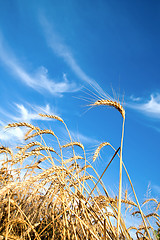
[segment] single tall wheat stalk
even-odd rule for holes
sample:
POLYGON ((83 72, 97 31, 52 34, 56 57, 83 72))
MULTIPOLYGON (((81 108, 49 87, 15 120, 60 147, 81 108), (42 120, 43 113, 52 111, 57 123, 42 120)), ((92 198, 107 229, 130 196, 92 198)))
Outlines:
POLYGON ((92 106, 96 106, 103 105, 110 106, 115 108, 119 111, 122 116, 123 120, 122 129, 121 144, 120 151, 120 162, 119 179, 119 193, 118 206, 118 210, 117 227, 117 239, 119 239, 119 231, 120 223, 121 207, 122 190, 122 149, 123 145, 124 131, 125 115, 125 111, 121 104, 115 101, 103 99, 101 100, 99 100, 92 104, 90 105, 92 106))

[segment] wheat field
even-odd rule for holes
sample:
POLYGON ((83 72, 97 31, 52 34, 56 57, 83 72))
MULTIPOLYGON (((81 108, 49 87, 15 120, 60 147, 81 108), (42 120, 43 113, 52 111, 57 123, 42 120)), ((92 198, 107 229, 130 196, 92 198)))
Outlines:
POLYGON ((92 154, 93 163, 96 161, 102 148, 107 147, 113 149, 113 156, 101 175, 98 175, 91 162, 87 159, 84 146, 79 142, 74 142, 68 129, 63 119, 57 116, 42 114, 39 115, 43 118, 48 118, 52 121, 58 121, 68 133, 69 142, 65 144, 61 144, 61 139, 55 134, 54 129, 42 129, 38 126, 23 122, 7 124, 6 128, 26 128, 25 143, 13 150, 8 146, 0 146, 1 165, 0 174, 0 239, 39 239, 52 239, 56 240, 61 239, 70 240, 89 239, 87 240, 95 239, 99 240, 104 239, 133 239, 133 235, 138 239, 158 239, 158 235, 154 227, 160 228, 160 218, 159 214, 160 204, 156 198, 147 199, 141 206, 136 195, 135 190, 122 158, 122 153, 125 118, 125 111, 121 104, 115 101, 101 99, 92 104, 92 106, 106 105, 114 108, 120 112, 123 121, 122 130, 121 146, 116 150, 109 142, 102 142, 92 154), (119 193, 114 198, 110 196, 102 180, 103 175, 107 174, 107 170, 114 159, 116 155, 119 159, 119 193), (125 197, 122 197, 122 168, 126 173, 134 196, 134 200, 130 200, 126 190, 125 197), (139 217, 141 223, 138 225, 132 225, 128 227, 124 219, 124 208, 135 218, 139 217), (142 208, 151 203, 155 204, 151 212, 146 215, 142 208))

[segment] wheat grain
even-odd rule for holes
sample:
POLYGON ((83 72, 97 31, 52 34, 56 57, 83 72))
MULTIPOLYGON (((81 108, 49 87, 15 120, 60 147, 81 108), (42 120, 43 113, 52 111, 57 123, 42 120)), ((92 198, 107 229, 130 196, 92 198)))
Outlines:
POLYGON ((91 106, 95 106, 104 105, 113 107, 117 109, 121 114, 124 119, 125 119, 125 111, 123 107, 119 103, 115 101, 102 99, 103 100, 99 100, 92 104, 91 105, 91 106))
POLYGON ((46 147, 43 146, 35 148, 31 151, 36 151, 34 152, 39 151, 40 151, 44 150, 53 152, 57 154, 58 155, 55 150, 51 147, 46 147))
POLYGON ((64 160, 65 165, 66 164, 73 161, 81 159, 85 159, 81 156, 76 156, 72 157, 68 159, 64 160))
POLYGON ((43 114, 40 113, 39 115, 42 117, 46 117, 50 118, 55 119, 62 122, 63 123, 64 123, 63 119, 58 116, 55 115, 43 114))
POLYGON ((154 201, 157 205, 158 203, 158 201, 154 198, 149 198, 151 199, 146 199, 148 200, 144 201, 142 205, 144 205, 149 202, 152 201, 154 201))
POLYGON ((36 136, 43 134, 50 134, 54 136, 56 136, 52 130, 51 130, 45 129, 47 130, 40 130, 37 132, 31 135, 26 137, 25 140, 27 140, 36 136))
POLYGON ((13 154, 12 150, 6 147, 2 146, 0 146, 0 153, 3 153, 10 154, 10 155, 13 160, 13 154))
POLYGON ((96 150, 93 157, 93 163, 95 161, 98 156, 100 151, 103 147, 108 145, 111 146, 110 143, 106 142, 104 142, 100 144, 96 150))
POLYGON ((29 143, 25 145, 25 146, 20 148, 20 151, 13 157, 17 158, 21 156, 23 154, 24 154, 25 151, 32 147, 37 145, 42 147, 43 145, 39 142, 35 141, 30 143, 29 143))
POLYGON ((157 212, 160 207, 160 202, 157 204, 156 210, 157 212))
POLYGON ((79 142, 71 142, 67 144, 61 146, 62 148, 66 148, 72 146, 78 146, 83 149, 84 152, 84 148, 83 144, 82 144, 79 142))
POLYGON ((6 126, 5 127, 5 128, 18 127, 22 127, 20 126, 24 127, 28 127, 34 130, 40 130, 40 128, 38 127, 36 127, 31 124, 24 122, 18 122, 20 123, 15 123, 9 124, 6 126))

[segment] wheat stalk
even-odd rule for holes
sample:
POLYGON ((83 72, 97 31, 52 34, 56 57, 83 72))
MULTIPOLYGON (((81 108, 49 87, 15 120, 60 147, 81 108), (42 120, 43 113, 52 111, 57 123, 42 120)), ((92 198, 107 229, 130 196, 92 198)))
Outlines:
POLYGON ((119 178, 119 193, 118 210, 117 227, 117 239, 119 239, 119 232, 120 222, 121 206, 121 202, 122 186, 122 149, 123 145, 124 131, 125 115, 125 111, 121 104, 115 101, 110 100, 106 99, 102 99, 97 101, 90 105, 93 106, 98 106, 102 105, 109 106, 116 108, 121 114, 123 119, 122 130, 121 142, 120 153, 120 161, 119 178))

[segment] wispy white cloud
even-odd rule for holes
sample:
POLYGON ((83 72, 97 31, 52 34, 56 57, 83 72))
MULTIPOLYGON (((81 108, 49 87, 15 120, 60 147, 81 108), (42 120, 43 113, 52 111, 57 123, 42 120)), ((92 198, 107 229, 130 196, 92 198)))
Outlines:
MULTIPOLYGON (((53 115, 57 114, 52 110, 51 109, 49 104, 48 104, 45 106, 36 106, 38 105, 32 106, 32 108, 31 109, 27 109, 23 104, 15 104, 17 109, 18 116, 12 116, 12 118, 14 121, 21 122, 23 121, 29 123, 34 120, 43 120, 42 117, 39 116, 38 113, 43 113, 53 115)), ((31 105, 29 104, 28 104, 29 106, 31 105)))
POLYGON ((69 82, 69 81, 64 73, 63 77, 61 82, 58 82, 54 79, 49 78, 48 73, 48 69, 43 66, 39 67, 34 73, 30 73, 26 71, 15 57, 11 51, 7 48, 3 37, 1 33, 0 34, 0 59, 3 63, 11 72, 13 74, 25 84, 39 92, 49 92, 54 95, 57 95, 62 96, 63 93, 69 92, 73 92, 77 91, 81 88, 79 87, 78 87, 76 83, 72 82, 69 82))
POLYGON ((25 107, 23 104, 15 104, 15 109, 14 114, 6 112, 5 110, 1 109, 0 108, 1 117, 2 115, 5 120, 4 121, 0 121, 0 140, 8 143, 16 141, 22 141, 26 132, 26 129, 22 128, 13 128, 5 129, 5 127, 9 120, 9 123, 14 122, 22 122, 33 123, 34 120, 39 120, 43 121, 44 120, 49 120, 38 115, 38 113, 44 113, 53 115, 57 115, 51 108, 49 104, 48 104, 45 106, 32 106, 32 108, 28 107, 30 108, 25 107))
POLYGON ((4 126, 1 126, 0 131, 0 141, 9 143, 17 141, 23 141, 26 130, 21 128, 15 128, 5 129, 4 126))
POLYGON ((130 99, 135 102, 138 102, 142 99, 139 97, 135 97, 133 94, 132 96, 131 94, 130 99))
POLYGON ((99 141, 94 138, 90 137, 78 132, 74 132, 72 131, 70 132, 72 137, 75 141, 78 141, 84 144, 90 144, 95 145, 99 144, 99 141))
POLYGON ((53 27, 44 16, 41 15, 40 18, 40 22, 43 29, 44 34, 48 45, 57 56, 61 57, 72 70, 76 75, 78 78, 82 80, 88 84, 100 94, 106 97, 106 94, 96 81, 87 75, 81 68, 78 64, 69 48, 58 35, 54 30, 53 27))
MULTIPOLYGON (((37 114, 42 113, 53 115, 59 115, 52 109, 51 108, 49 104, 47 104, 44 106, 40 106, 27 103, 26 102, 27 108, 25 105, 21 104, 19 104, 15 103, 13 107, 14 110, 14 114, 8 112, 1 108, 0 111, 1 115, 3 115, 5 119, 5 122, 9 120, 9 121, 24 122, 30 123, 31 121, 36 120, 42 120, 44 119, 37 114)), ((2 126, 4 122, 1 121, 2 125, 1 123, 2 126)))
POLYGON ((142 101, 139 100, 139 103, 137 99, 135 104, 135 100, 133 100, 133 101, 126 104, 127 107, 137 110, 144 114, 145 114, 150 117, 154 118, 158 118, 159 120, 160 116, 160 94, 159 93, 155 94, 151 94, 150 99, 142 102, 142 101))
POLYGON ((11 146, 12 145, 15 143, 16 144, 18 142, 23 142, 24 136, 26 132, 26 129, 22 128, 10 128, 6 129, 5 127, 6 125, 6 121, 0 121, 0 145, 3 144, 1 145, 7 144, 11 146))

